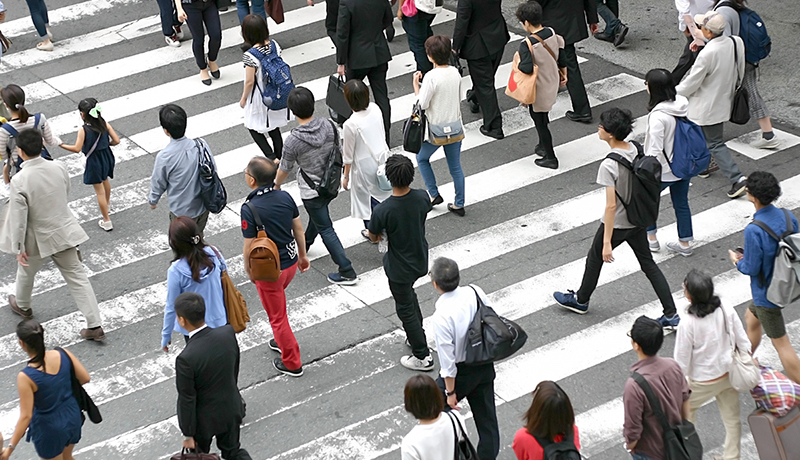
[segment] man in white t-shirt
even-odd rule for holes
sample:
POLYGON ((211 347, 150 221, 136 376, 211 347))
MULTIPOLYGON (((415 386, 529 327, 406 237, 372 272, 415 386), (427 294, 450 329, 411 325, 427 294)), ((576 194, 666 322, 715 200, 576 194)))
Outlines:
MULTIPOLYGON (((663 306, 663 315, 657 321, 664 327, 676 328, 680 320, 666 279, 653 259, 648 243, 645 229, 631 224, 628 218, 624 203, 630 200, 629 180, 634 180, 630 171, 621 167, 618 162, 607 157, 600 165, 596 182, 605 187, 606 199, 605 213, 587 256, 585 270, 579 291, 555 292, 553 297, 562 307, 582 315, 588 312, 589 300, 596 287, 604 263, 614 262, 613 249, 626 241, 633 251, 643 271, 652 285, 663 306)), ((601 114, 598 136, 609 144, 612 150, 631 162, 636 158, 638 147, 623 140, 633 131, 633 119, 630 111, 617 108, 611 108, 601 114)))

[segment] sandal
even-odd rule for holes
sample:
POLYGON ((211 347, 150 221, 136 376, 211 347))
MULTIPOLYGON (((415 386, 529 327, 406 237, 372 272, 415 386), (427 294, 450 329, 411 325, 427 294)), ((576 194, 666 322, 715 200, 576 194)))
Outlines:
POLYGON ((361 235, 371 243, 373 244, 377 244, 377 242, 374 242, 370 239, 368 230, 367 229, 363 229, 361 232, 361 235))

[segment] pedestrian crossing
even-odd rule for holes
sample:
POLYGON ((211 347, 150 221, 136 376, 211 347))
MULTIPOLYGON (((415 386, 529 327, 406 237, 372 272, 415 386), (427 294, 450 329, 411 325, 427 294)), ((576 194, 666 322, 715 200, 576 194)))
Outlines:
MULTIPOLYGON (((155 2, 100 0, 63 6, 49 13, 57 41, 54 53, 22 49, 2 57, 3 84, 18 83, 27 90, 29 111, 46 113, 55 134, 71 140, 81 123, 75 109, 79 99, 95 96, 123 141, 113 149, 117 162, 110 201, 115 230, 107 235, 94 224, 100 216, 92 189, 82 184, 83 156, 52 149, 73 177, 68 205, 92 238, 80 248, 99 302, 107 338, 103 345, 79 341, 78 332, 84 323, 53 264, 46 264, 36 278, 33 305, 37 319, 44 325, 48 347, 68 347, 85 364, 93 379, 86 387, 105 417, 101 425, 85 425, 75 458, 165 459, 178 450, 182 437, 175 418, 174 361, 184 344, 177 335, 167 354, 158 348, 171 252, 167 243, 166 201, 152 212, 146 202, 154 156, 167 142, 155 113, 169 101, 184 106, 189 114, 187 136, 207 138, 230 196, 224 212, 210 216, 204 237, 226 256, 229 274, 247 299, 252 322, 238 337, 242 353, 240 386, 248 407, 241 443, 256 459, 397 459, 401 439, 416 422, 402 408, 402 386, 410 375, 397 361, 407 351, 377 250, 359 235, 363 222, 349 217, 349 192, 343 191, 330 207, 334 227, 361 279, 355 286, 329 286, 324 275, 336 269, 319 239, 309 251, 313 270, 297 276, 287 291, 289 319, 302 350, 306 376, 298 380, 277 375, 270 365, 272 329, 242 265, 239 209, 248 191, 240 175, 250 158, 261 154, 246 132, 238 103, 242 74, 238 20, 232 11, 222 14, 223 46, 218 61, 223 75, 208 88, 199 83, 188 40, 178 49, 163 46, 155 2), (111 13, 136 6, 141 17, 117 24, 99 20, 111 13), (105 28, 70 36, 74 23, 91 16, 105 28)), ((466 176, 467 216, 460 220, 439 206, 429 214, 427 228, 431 260, 444 255, 459 262, 463 281, 482 285, 497 312, 519 322, 529 334, 529 343, 514 357, 497 365, 495 389, 503 447, 499 459, 515 458, 509 446, 534 388, 541 379, 558 380, 572 398, 586 458, 622 458, 622 388, 634 356, 625 333, 638 315, 660 316, 661 308, 627 245, 615 250, 615 263, 605 266, 588 316, 569 315, 553 305, 552 292, 579 285, 588 246, 602 213, 604 194, 594 183, 597 165, 608 150, 591 125, 577 125, 562 118, 570 106, 568 94, 560 93, 550 115, 560 169, 536 168, 531 155, 536 138, 528 112, 502 94, 521 35, 513 35, 495 79, 507 138, 499 142, 478 133, 482 121, 462 105, 466 136, 462 146, 462 162, 466 176)), ((713 273, 721 300, 742 312, 750 296, 748 282, 727 263, 726 249, 741 244, 741 232, 754 213, 750 202, 724 198, 724 178, 694 179, 691 195, 696 253, 688 260, 663 251, 654 256, 673 289, 676 304, 685 305, 680 284, 689 268, 699 266, 713 273)), ((287 0, 285 23, 269 23, 272 38, 279 42, 296 81, 315 94, 318 115, 326 115, 324 100, 335 51, 324 29, 325 4, 287 0)), ((646 95, 641 77, 589 55, 581 58, 589 99, 596 115, 614 105, 630 109, 637 118, 633 137, 642 138, 646 121, 646 95)), ((784 141, 777 151, 753 151, 747 144, 757 126, 725 128, 742 170, 769 169, 782 181, 781 207, 800 208, 800 171, 792 160, 800 140, 788 125, 775 133, 784 141)), ((4 304, 0 308, 0 433, 9 438, 19 414, 14 378, 26 360, 13 333, 18 320, 4 304)), ((410 76, 416 66, 397 20, 388 78, 392 110, 392 152, 414 157, 399 146, 399 129, 415 99, 410 76)), ((699 415, 713 422, 698 428, 708 452, 720 451, 724 433, 714 407, 705 407, 699 415)), ((0 29, 10 38, 33 34, 29 17, 12 13, 0 29)), ((1 255, 0 295, 14 294, 15 259, 1 255)), ((440 150, 431 159, 444 198, 455 194, 440 150)), ((668 199, 663 201, 659 238, 664 242, 678 238, 668 199)), ((427 327, 436 297, 426 277, 416 283, 427 327)), ((433 32, 451 35, 455 13, 446 9, 434 20, 433 32)), ((791 339, 800 347, 800 313, 785 310, 791 339)), ((765 341, 758 353, 762 362, 780 366, 775 350, 765 341)), ((14 458, 36 458, 32 446, 21 442, 14 458)), ((750 435, 743 437, 743 459, 756 459, 750 435)), ((302 206, 295 181, 282 187, 302 206)), ((752 407, 749 396, 742 395, 742 415, 752 407)), ((670 357, 673 339, 667 339, 661 354, 670 357)), ((471 80, 462 78, 462 102, 471 80)))

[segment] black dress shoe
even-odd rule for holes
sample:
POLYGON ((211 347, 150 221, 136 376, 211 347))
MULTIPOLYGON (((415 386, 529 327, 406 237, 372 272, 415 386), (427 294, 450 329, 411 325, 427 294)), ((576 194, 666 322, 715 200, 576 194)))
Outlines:
POLYGON ((443 203, 443 199, 441 195, 438 195, 432 199, 431 204, 432 207, 443 203))
POLYGON ((476 114, 480 112, 480 107, 477 101, 474 97, 473 92, 472 90, 468 90, 466 95, 467 97, 467 101, 469 104, 470 111, 471 113, 476 114))
POLYGON ((489 130, 484 127, 486 126, 481 126, 479 130, 484 135, 488 137, 491 137, 495 139, 500 140, 504 138, 504 134, 502 130, 503 129, 489 130))
POLYGON ((604 31, 593 34, 594 38, 602 41, 611 42, 613 43, 614 39, 614 35, 612 35, 606 34, 606 33, 605 29, 604 31))
POLYGON ((215 79, 219 79, 221 75, 221 73, 219 69, 216 71, 210 71, 210 75, 215 79))
POLYGON ((392 25, 385 29, 386 37, 386 38, 388 42, 392 42, 395 37, 395 30, 393 25, 392 25))
POLYGON ((613 42, 614 47, 618 47, 623 43, 626 36, 629 30, 629 27, 621 23, 614 35, 613 42))
POLYGON ((591 113, 583 115, 576 113, 572 111, 567 111, 565 114, 566 118, 572 121, 584 123, 591 123, 592 119, 591 113))
POLYGON ((538 166, 545 168, 552 169, 557 169, 559 165, 558 159, 554 156, 552 157, 547 157, 543 158, 535 159, 534 163, 538 166))
POLYGON ((462 207, 459 208, 454 206, 453 204, 448 204, 447 207, 449 211, 461 217, 465 217, 465 209, 462 207))
POLYGON ((544 157, 546 154, 546 152, 544 148, 539 144, 535 145, 534 154, 540 156, 540 157, 544 157))
POLYGON ((208 79, 202 79, 201 81, 204 85, 209 86, 212 84, 212 80, 210 78, 208 79))

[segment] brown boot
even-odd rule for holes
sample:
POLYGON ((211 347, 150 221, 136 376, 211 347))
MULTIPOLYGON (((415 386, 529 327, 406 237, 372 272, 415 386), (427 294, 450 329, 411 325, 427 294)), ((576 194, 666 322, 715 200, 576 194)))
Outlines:
POLYGON ((105 339, 105 335, 102 327, 99 327, 91 329, 81 329, 80 333, 81 337, 87 340, 96 341, 101 341, 105 339))
POLYGON ((22 317, 23 319, 28 320, 33 318, 33 314, 32 309, 23 310, 17 304, 15 295, 8 295, 8 301, 12 312, 22 317))

